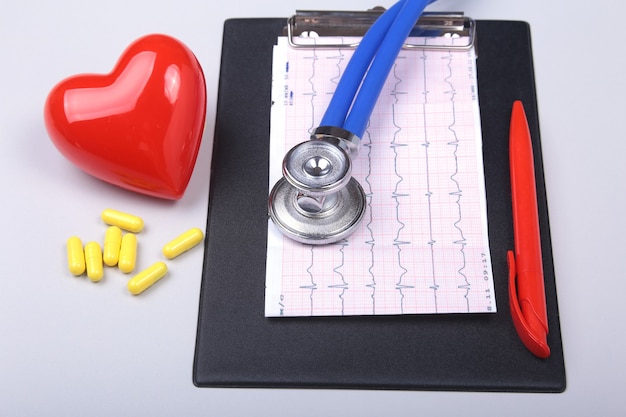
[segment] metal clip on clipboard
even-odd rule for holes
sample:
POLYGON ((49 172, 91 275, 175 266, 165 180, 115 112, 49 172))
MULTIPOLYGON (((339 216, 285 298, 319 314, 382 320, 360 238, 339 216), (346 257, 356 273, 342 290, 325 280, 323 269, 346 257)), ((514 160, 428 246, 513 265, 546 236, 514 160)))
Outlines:
POLYGON ((268 213, 273 222, 283 234, 298 242, 317 245, 337 242, 354 232, 364 216, 366 208, 366 195, 359 183, 351 175, 352 161, 359 154, 360 140, 379 93, 400 49, 468 49, 473 47, 475 38, 475 23, 461 13, 424 13, 423 9, 430 0, 400 0, 387 10, 381 8, 360 12, 320 11, 298 11, 288 20, 284 31, 290 45, 295 48, 356 48, 340 81, 319 126, 311 135, 309 140, 300 143, 287 152, 282 165, 283 177, 277 181, 270 193, 268 201, 268 213), (344 42, 337 45, 336 40, 329 40, 328 36, 361 37, 357 43, 344 42), (418 36, 423 43, 409 43, 418 36), (427 41, 436 37, 436 43, 427 41))
MULTIPOLYGON (((380 7, 365 11, 319 11, 297 10, 295 14, 288 19, 284 32, 290 45, 295 48, 310 48, 314 46, 318 48, 356 48, 359 43, 329 43, 319 42, 314 45, 308 42, 302 42, 302 36, 313 33, 321 37, 342 36, 362 37, 373 23, 385 10, 380 7)), ((450 49, 471 49, 475 42, 475 21, 467 16, 462 12, 423 12, 409 36, 421 36, 441 38, 445 37, 454 38, 462 38, 466 42, 447 45, 429 45, 405 43, 403 47, 407 49, 427 49, 431 50, 450 49)))

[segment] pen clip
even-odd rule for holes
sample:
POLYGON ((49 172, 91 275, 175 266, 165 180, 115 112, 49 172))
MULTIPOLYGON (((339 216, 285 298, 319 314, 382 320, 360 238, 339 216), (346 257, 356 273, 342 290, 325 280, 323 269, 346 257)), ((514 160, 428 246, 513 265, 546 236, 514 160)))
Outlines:
POLYGON ((538 337, 530 326, 521 310, 517 293, 517 273, 515 257, 513 251, 507 251, 507 259, 509 271, 509 293, 511 314, 515 328, 525 346, 535 355, 543 359, 550 357, 550 349, 544 338, 538 337))

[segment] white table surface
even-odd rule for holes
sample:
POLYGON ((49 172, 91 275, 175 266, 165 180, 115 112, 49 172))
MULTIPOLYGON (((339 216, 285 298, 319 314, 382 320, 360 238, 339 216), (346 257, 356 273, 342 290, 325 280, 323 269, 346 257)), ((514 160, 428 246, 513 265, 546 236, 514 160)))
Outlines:
POLYGON ((158 287, 136 298, 127 294, 124 275, 109 271, 99 285, 70 275, 65 264, 65 240, 74 233, 86 239, 100 239, 105 229, 98 215, 107 206, 142 215, 147 229, 140 236, 139 268, 157 259, 161 244, 191 226, 204 228, 207 213, 208 179, 215 114, 223 21, 232 17, 286 17, 298 9, 360 10, 377 5, 388 7, 393 3, 369 3, 355 0, 193 1, 186 0, 30 1, 5 2, 0 13, 0 180, 2 211, 0 222, 0 416, 441 416, 626 416, 626 402, 623 391, 626 360, 625 194, 626 116, 621 17, 626 14, 626 3, 606 0, 593 2, 565 1, 439 0, 429 10, 460 10, 477 19, 525 20, 531 23, 543 152, 568 388, 561 394, 540 394, 196 388, 191 381, 203 251, 194 250, 170 263, 170 274, 158 287), (197 55, 207 78, 208 102, 206 129, 196 167, 185 196, 178 202, 167 202, 123 191, 83 174, 59 154, 46 135, 42 114, 44 101, 53 84, 70 75, 87 72, 108 73, 124 48, 142 35, 158 32, 169 34, 185 42, 197 55))

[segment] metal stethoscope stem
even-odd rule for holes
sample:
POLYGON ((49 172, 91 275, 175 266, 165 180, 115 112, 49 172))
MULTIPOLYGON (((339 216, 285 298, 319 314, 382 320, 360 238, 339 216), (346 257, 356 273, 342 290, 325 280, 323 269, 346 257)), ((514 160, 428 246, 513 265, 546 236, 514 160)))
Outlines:
POLYGON ((400 0, 379 17, 364 36, 348 64, 318 128, 314 131, 309 140, 294 146, 285 156, 283 163, 283 176, 272 189, 269 198, 269 214, 276 226, 287 236, 299 242, 310 244, 324 244, 333 243, 345 238, 355 231, 364 216, 366 209, 366 195, 357 180, 352 177, 352 162, 359 153, 360 141, 384 83, 403 44, 426 5, 434 0, 400 0))

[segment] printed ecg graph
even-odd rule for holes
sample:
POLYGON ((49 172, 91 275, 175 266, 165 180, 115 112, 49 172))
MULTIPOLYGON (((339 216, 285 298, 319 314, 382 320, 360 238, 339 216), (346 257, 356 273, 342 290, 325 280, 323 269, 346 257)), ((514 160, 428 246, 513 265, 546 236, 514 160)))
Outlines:
MULTIPOLYGON (((478 98, 474 51, 402 50, 383 89, 361 142, 361 151, 354 163, 353 176, 360 182, 367 196, 367 212, 358 230, 347 239, 332 245, 313 246, 297 243, 285 237, 269 222, 266 281, 265 316, 328 316, 496 312, 496 307, 488 239, 478 98)), ((291 48, 280 37, 274 51, 271 132, 270 189, 280 177, 282 158, 292 146, 309 138, 310 133, 317 127, 340 77, 352 53, 351 49, 291 48)))

